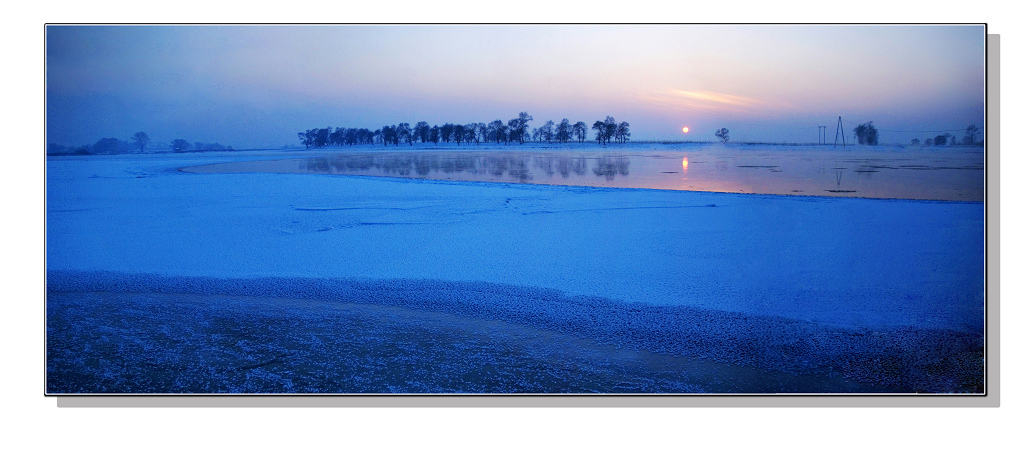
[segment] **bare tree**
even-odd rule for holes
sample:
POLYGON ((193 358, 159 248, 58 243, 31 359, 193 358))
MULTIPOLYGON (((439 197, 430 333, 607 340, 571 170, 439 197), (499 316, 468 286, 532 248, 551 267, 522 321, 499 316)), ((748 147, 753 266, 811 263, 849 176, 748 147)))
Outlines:
POLYGON ((464 124, 464 133, 463 140, 468 143, 473 142, 477 142, 477 129, 475 123, 464 124))
POLYGON ((532 121, 533 117, 526 112, 520 112, 517 118, 510 120, 508 124, 510 140, 513 141, 519 141, 521 145, 525 141, 528 131, 528 122, 532 121))
POLYGON ((434 143, 436 146, 440 139, 440 128, 436 125, 435 125, 429 129, 429 138, 430 142, 434 143))
POLYGON ((132 140, 135 145, 139 147, 140 152, 144 152, 145 147, 150 143, 150 139, 148 135, 144 132, 140 131, 133 135, 132 140))
POLYGON ((409 123, 401 123, 397 127, 396 134, 397 138, 396 141, 403 142, 407 142, 411 146, 414 141, 414 134, 411 127, 409 123))
POLYGON ((615 137, 618 142, 625 142, 629 140, 630 135, 629 126, 628 122, 622 121, 624 122, 619 123, 616 129, 615 137))
POLYGON ((555 129, 555 138, 558 142, 562 143, 566 143, 571 139, 573 126, 572 125, 567 118, 563 118, 561 122, 557 126, 555 129))
POLYGON ((172 150, 175 152, 184 152, 189 149, 190 145, 186 140, 182 139, 174 139, 171 144, 172 150))
POLYGON ((962 139, 962 144, 967 145, 972 145, 976 144, 978 140, 977 137, 980 131, 973 123, 966 128, 965 133, 962 139))
POLYGON ((314 136, 311 136, 311 130, 307 130, 304 132, 299 132, 298 135, 300 142, 302 142, 306 149, 309 149, 313 144, 313 140, 314 136))
POLYGON ((446 123, 440 127, 440 137, 442 141, 447 143, 450 142, 454 131, 455 127, 452 123, 446 123))
POLYGON ((453 132, 453 136, 455 141, 460 146, 466 134, 466 131, 464 125, 459 124, 454 126, 453 132))
POLYGON ((871 121, 867 123, 858 125, 854 130, 854 133, 858 140, 858 143, 862 145, 878 145, 878 130, 873 125, 871 121))
POLYGON ((577 139, 581 143, 585 141, 587 132, 587 126, 585 122, 579 121, 573 127, 573 134, 577 139))
POLYGON ((539 137, 535 137, 535 140, 542 140, 546 142, 550 143, 554 140, 555 136, 555 125, 553 121, 549 120, 538 130, 539 137))
POLYGON ((416 124, 414 130, 415 136, 419 138, 421 143, 426 143, 429 139, 429 134, 430 126, 426 121, 421 121, 416 124))
POLYGON ((397 146, 398 142, 398 131, 395 125, 388 126, 386 125, 381 128, 381 133, 383 142, 385 146, 391 143, 397 146))
POLYGON ((618 127, 618 125, 613 117, 607 116, 604 122, 603 128, 605 132, 604 135, 605 142, 611 141, 614 137, 618 127))
POLYGON ((725 143, 729 141, 730 136, 729 134, 729 130, 726 128, 722 128, 718 130, 717 130, 715 134, 715 136, 719 138, 721 142, 725 143))
POLYGON ((492 122, 488 125, 488 138, 493 140, 497 143, 508 142, 509 127, 505 125, 503 121, 499 119, 492 122))
POLYGON ((486 142, 488 141, 488 135, 489 133, 488 124, 481 122, 476 123, 477 137, 477 143, 478 145, 481 141, 486 142))
POLYGON ((605 144, 605 139, 604 137, 606 132, 604 122, 600 121, 595 121, 592 128, 595 132, 595 139, 598 143, 605 144))
POLYGON ((324 146, 328 144, 329 140, 329 136, 331 131, 331 126, 326 128, 321 128, 313 130, 314 132, 314 136, 313 143, 314 147, 319 148, 324 146))

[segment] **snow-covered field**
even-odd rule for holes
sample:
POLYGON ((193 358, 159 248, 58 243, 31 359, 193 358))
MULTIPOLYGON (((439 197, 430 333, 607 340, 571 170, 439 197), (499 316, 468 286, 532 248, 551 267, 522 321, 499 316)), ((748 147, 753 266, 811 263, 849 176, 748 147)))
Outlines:
POLYGON ((984 307, 984 207, 982 203, 739 194, 444 181, 374 177, 259 173, 213 174, 182 173, 178 168, 221 162, 284 158, 304 153, 258 153, 57 157, 47 159, 48 392, 981 392, 984 307), (158 380, 146 369, 179 370, 158 380), (494 374, 473 373, 483 366, 494 374))

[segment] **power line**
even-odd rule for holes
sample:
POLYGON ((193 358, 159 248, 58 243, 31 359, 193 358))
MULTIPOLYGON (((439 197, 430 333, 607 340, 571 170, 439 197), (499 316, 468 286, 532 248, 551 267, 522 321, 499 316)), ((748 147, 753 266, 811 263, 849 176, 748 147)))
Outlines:
POLYGON ((948 130, 876 130, 879 131, 889 132, 912 133, 932 133, 953 132, 966 131, 966 129, 950 129, 948 130))
MULTIPOLYGON (((913 133, 935 133, 954 132, 967 131, 966 128, 959 129, 937 130, 899 130, 877 129, 876 127, 876 131, 883 132, 913 133)), ((859 123, 846 121, 845 123, 853 125, 862 125, 859 123)))

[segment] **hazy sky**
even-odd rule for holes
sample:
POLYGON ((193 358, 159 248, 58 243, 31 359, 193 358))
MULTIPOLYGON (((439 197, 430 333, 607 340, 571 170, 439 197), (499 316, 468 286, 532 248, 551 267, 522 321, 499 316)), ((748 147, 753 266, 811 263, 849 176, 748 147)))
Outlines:
POLYGON ((648 26, 480 26, 47 26, 47 141, 70 145, 90 144, 103 137, 127 138, 143 130, 157 143, 179 138, 243 148, 298 144, 297 132, 318 126, 376 128, 386 124, 426 122, 433 124, 505 121, 526 110, 534 117, 531 127, 564 118, 589 124, 608 115, 630 123, 634 140, 713 140, 715 129, 728 127, 735 141, 815 142, 818 125, 828 125, 828 142, 834 139, 837 116, 853 124, 871 121, 881 130, 880 142, 905 142, 984 122, 984 26, 648 26), (911 130, 937 130, 933 133, 899 132, 911 130))

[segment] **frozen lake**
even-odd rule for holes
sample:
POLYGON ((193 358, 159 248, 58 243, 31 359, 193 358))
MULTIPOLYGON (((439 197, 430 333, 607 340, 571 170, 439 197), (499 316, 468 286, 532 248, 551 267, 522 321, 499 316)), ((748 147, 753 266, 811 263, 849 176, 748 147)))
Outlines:
MULTIPOLYGON (((935 149, 936 156, 905 161, 890 150, 852 148, 819 161, 826 149, 798 148, 783 152, 748 147, 639 145, 613 148, 434 150, 285 151, 52 157, 47 159, 47 388, 50 393, 130 392, 485 392, 735 393, 750 392, 982 392, 984 384, 984 203, 975 201, 878 200, 833 196, 764 195, 610 187, 568 187, 508 182, 510 171, 479 173, 502 158, 520 156, 531 181, 580 179, 618 187, 678 160, 678 172, 647 175, 680 178, 721 160, 734 176, 782 178, 802 162, 843 165, 843 160, 889 156, 891 171, 902 175, 983 174, 983 170, 937 168, 965 164, 980 153, 935 149), (360 158, 385 164, 459 157, 475 158, 477 181, 420 180, 417 170, 391 169, 398 178, 366 174, 188 173, 213 168, 276 168, 289 162, 307 166, 360 158), (557 158, 585 158, 584 174, 562 176, 557 158), (554 158, 550 178, 544 158, 554 158)), ((842 171, 841 188, 858 175, 851 166, 842 171)))
POLYGON ((184 170, 199 173, 301 173, 404 177, 443 180, 724 192, 784 195, 829 196, 958 201, 982 201, 984 197, 984 151, 977 147, 941 147, 857 146, 853 147, 753 145, 728 146, 697 144, 667 145, 638 144, 623 146, 552 147, 548 145, 529 145, 510 149, 491 145, 484 149, 469 146, 455 149, 345 148, 310 157, 201 165, 184 170))

